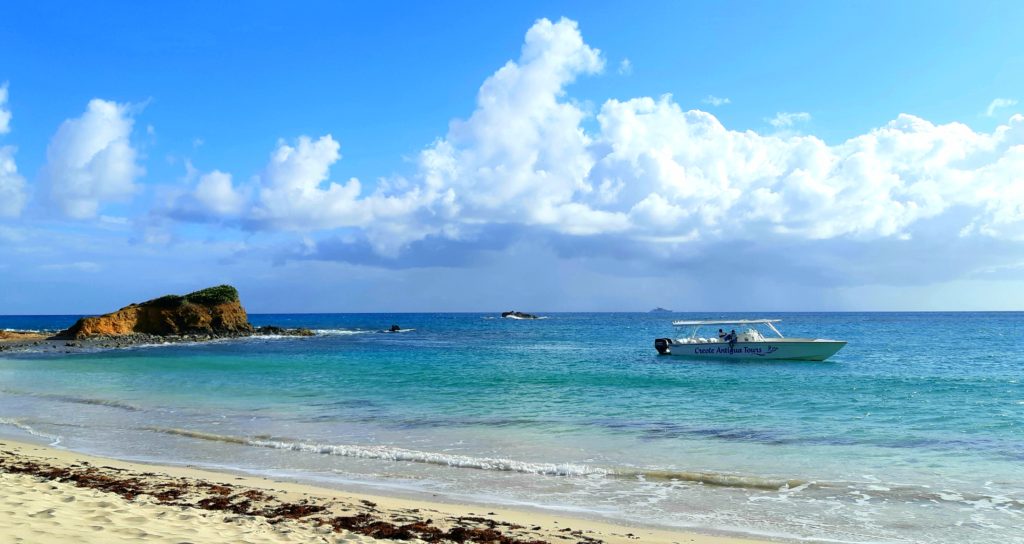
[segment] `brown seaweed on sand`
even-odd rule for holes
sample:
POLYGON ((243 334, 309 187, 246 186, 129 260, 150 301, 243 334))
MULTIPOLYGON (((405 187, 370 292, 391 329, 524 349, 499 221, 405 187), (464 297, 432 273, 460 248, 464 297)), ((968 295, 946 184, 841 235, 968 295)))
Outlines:
MULTIPOLYGON (((430 543, 544 544, 549 541, 537 539, 522 531, 522 526, 482 517, 468 516, 445 518, 441 527, 418 510, 405 510, 400 513, 379 511, 377 505, 369 501, 343 505, 340 512, 332 508, 333 502, 304 499, 292 502, 282 500, 264 490, 209 482, 193 478, 175 478, 147 473, 138 473, 112 467, 94 467, 87 464, 60 466, 26 458, 10 451, 0 451, 0 472, 23 474, 116 494, 127 500, 137 500, 144 497, 161 504, 265 518, 269 523, 296 520, 330 528, 336 532, 347 531, 375 538, 398 540, 419 540, 430 543), (351 515, 337 515, 344 511, 351 515)), ((585 544, 596 544, 602 541, 573 532, 574 540, 585 544)))

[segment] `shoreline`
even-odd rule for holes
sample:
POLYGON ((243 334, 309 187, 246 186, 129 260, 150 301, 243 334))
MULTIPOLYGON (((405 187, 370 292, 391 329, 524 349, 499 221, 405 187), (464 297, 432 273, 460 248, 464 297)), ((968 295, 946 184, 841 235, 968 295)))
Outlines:
POLYGON ((85 338, 60 338, 61 331, 49 335, 38 331, 10 330, 0 330, 0 353, 17 354, 30 353, 69 354, 121 349, 154 345, 208 343, 249 338, 300 337, 316 336, 316 332, 303 328, 285 328, 274 326, 261 326, 248 333, 204 333, 173 335, 160 335, 140 333, 112 336, 96 336, 85 338))
MULTIPOLYGON (((633 542, 715 544, 753 544, 770 540, 614 523, 575 515, 489 505, 436 501, 348 491, 279 479, 186 466, 162 465, 117 460, 0 437, 0 501, 9 504, 15 491, 22 503, 29 498, 50 514, 32 518, 36 512, 5 511, 6 520, 0 519, 0 535, 9 537, 26 528, 54 538, 62 535, 59 521, 62 516, 101 515, 111 508, 131 519, 167 523, 170 515, 184 517, 166 530, 190 533, 200 524, 215 534, 245 529, 245 535, 233 534, 225 543, 258 534, 261 542, 315 541, 324 542, 375 542, 384 536, 414 538, 431 542, 501 542, 509 544, 544 543, 624 544, 633 542), (117 504, 109 508, 83 507, 91 501, 95 504, 117 504)), ((85 532, 79 535, 94 534, 98 543, 112 541, 110 531, 85 532)), ((218 539, 204 534, 200 541, 214 542, 218 539)), ((144 523, 134 530, 146 532, 149 523, 144 523)))

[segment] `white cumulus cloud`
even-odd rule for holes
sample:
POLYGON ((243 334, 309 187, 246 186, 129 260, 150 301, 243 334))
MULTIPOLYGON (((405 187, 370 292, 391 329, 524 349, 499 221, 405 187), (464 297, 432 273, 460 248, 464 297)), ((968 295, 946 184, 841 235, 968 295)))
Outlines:
POLYGON ((19 216, 26 202, 25 186, 26 186, 24 178, 18 174, 17 168, 14 158, 15 149, 10 146, 0 147, 0 217, 15 217, 19 216))
MULTIPOLYGON (((14 156, 16 149, 11 146, 2 146, 0 150, 0 217, 15 217, 19 216, 26 202, 26 184, 24 179, 18 172, 14 156)), ((8 84, 4 83, 0 88, 0 135, 9 132, 9 122, 11 118, 11 113, 6 107, 8 96, 8 84)))
POLYGON ((564 87, 582 74, 599 72, 605 66, 599 52, 584 43, 575 22, 563 19, 555 23, 542 18, 528 32, 518 60, 508 62, 483 83, 477 98, 477 108, 468 119, 452 121, 448 135, 421 153, 419 182, 408 187, 383 182, 373 194, 363 195, 360 180, 353 178, 343 183, 330 180, 330 169, 340 158, 340 144, 328 134, 315 140, 301 136, 296 143, 280 142, 263 173, 258 176, 251 211, 243 220, 256 228, 300 230, 362 227, 379 250, 394 254, 402 243, 438 233, 458 237, 460 224, 493 221, 550 225, 566 232, 589 233, 600 231, 606 222, 625 226, 624 216, 588 208, 571 200, 578 190, 592 190, 582 182, 593 161, 586 149, 591 140, 578 125, 586 115, 578 106, 563 101, 564 87))
POLYGON ((936 125, 911 115, 902 115, 885 126, 832 147, 814 136, 775 137, 726 129, 713 115, 695 110, 685 111, 667 97, 657 100, 648 98, 607 102, 598 117, 601 124, 601 138, 612 151, 599 161, 592 174, 624 180, 626 203, 642 203, 654 194, 683 211, 665 215, 678 219, 673 228, 682 233, 692 229, 719 238, 753 238, 765 228, 779 235, 821 239, 847 235, 877 237, 900 235, 917 220, 937 216, 955 205, 975 209, 986 226, 1008 225, 1014 222, 1015 186, 1022 182, 1022 174, 1010 165, 1023 150, 1019 145, 1024 134, 1024 117, 1018 116, 992 134, 977 133, 961 124, 936 125))
POLYGON ((996 98, 989 104, 986 110, 986 116, 993 117, 997 109, 1015 106, 1018 102, 1017 100, 1008 98, 996 98))
POLYGON ((632 64, 629 58, 625 58, 620 61, 618 68, 618 73, 621 75, 628 75, 632 74, 632 64))
POLYGON ((96 217, 103 202, 125 200, 137 191, 133 181, 144 173, 143 169, 136 163, 137 153, 130 141, 133 125, 129 106, 99 99, 92 99, 81 117, 66 120, 59 128, 48 145, 43 177, 49 188, 51 197, 65 215, 79 219, 96 217))
POLYGON ((357 208, 356 202, 361 191, 361 183, 354 178, 345 183, 339 183, 328 181, 330 167, 340 159, 340 144, 327 134, 315 141, 307 137, 301 137, 294 146, 281 142, 273 153, 261 179, 254 219, 275 227, 298 230, 313 228, 325 228, 364 224, 363 210, 357 208))
POLYGON ((720 106, 730 104, 731 100, 727 97, 719 97, 712 95, 708 95, 706 98, 702 99, 702 103, 717 107, 720 106))
MULTIPOLYGON (((253 228, 311 231, 346 228, 346 240, 360 237, 379 255, 394 256, 416 243, 423 262, 432 262, 430 248, 456 244, 488 251, 501 247, 500 237, 540 236, 562 249, 667 255, 686 247, 769 238, 792 247, 822 244, 885 242, 894 255, 914 260, 915 236, 939 231, 1004 240, 1024 240, 1024 116, 1017 115, 991 132, 978 132, 961 123, 937 124, 906 114, 844 142, 830 144, 812 135, 731 130, 709 112, 685 108, 670 96, 607 100, 597 112, 595 124, 566 90, 579 77, 600 72, 605 67, 600 51, 586 44, 573 20, 539 20, 528 30, 519 58, 509 61, 483 82, 471 115, 452 121, 446 134, 420 152, 414 176, 382 182, 368 195, 359 180, 331 181, 330 169, 340 160, 340 144, 330 136, 279 143, 244 206, 238 204, 239 190, 225 176, 211 182, 209 202, 232 202, 215 212, 225 216, 241 209, 241 222, 253 228)), ((780 112, 771 121, 774 128, 787 129, 812 118, 807 112, 780 112)), ((371 260, 372 253, 334 241, 333 254, 371 260)))
MULTIPOLYGON (((423 207, 419 189, 408 190, 397 196, 387 195, 388 183, 383 183, 372 193, 363 196, 362 185, 355 177, 341 184, 330 180, 330 169, 340 158, 340 144, 329 134, 315 140, 304 135, 293 142, 279 141, 264 170, 249 183, 234 185, 231 174, 215 171, 202 175, 188 192, 174 196, 172 205, 164 212, 169 216, 184 220, 203 221, 232 221, 254 230, 276 230, 307 231, 354 227, 360 228, 379 240, 378 249, 394 254, 403 242, 424 237, 431 232, 415 228, 415 211, 423 207), (388 221, 394 218, 401 218, 398 223, 388 221)), ((195 177, 195 171, 190 169, 189 178, 195 177)))
POLYGON ((7 109, 8 91, 8 83, 5 82, 4 84, 0 85, 0 134, 7 134, 10 130, 10 121, 12 116, 11 112, 7 109))
POLYGON ((230 174, 215 170, 200 177, 194 192, 197 202, 206 210, 218 216, 235 216, 242 212, 245 201, 245 195, 240 191, 235 189, 232 184, 232 178, 230 174))
POLYGON ((808 112, 779 112, 773 117, 765 120, 774 127, 779 128, 788 128, 793 126, 798 123, 810 122, 811 116, 808 112))
POLYGON ((476 109, 468 119, 453 121, 447 136, 422 153, 421 164, 427 190, 437 193, 450 190, 456 199, 461 221, 521 222, 528 224, 544 224, 556 229, 578 231, 579 227, 566 225, 561 219, 581 213, 577 206, 570 207, 577 192, 593 190, 584 182, 594 160, 587 148, 594 142, 579 125, 586 115, 576 104, 564 100, 565 87, 581 75, 599 72, 604 64, 599 51, 585 44, 575 22, 563 19, 555 23, 542 18, 527 33, 519 61, 510 61, 484 82, 478 93, 476 109))

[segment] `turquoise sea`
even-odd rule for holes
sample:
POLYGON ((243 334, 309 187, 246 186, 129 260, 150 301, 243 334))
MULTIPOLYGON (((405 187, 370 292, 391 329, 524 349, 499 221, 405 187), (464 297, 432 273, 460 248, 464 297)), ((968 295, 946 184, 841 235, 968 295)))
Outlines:
MULTIPOLYGON (((505 320, 490 314, 252 314, 252 323, 316 328, 322 334, 311 338, 259 338, 63 355, 0 352, 0 435, 114 457, 225 468, 369 491, 542 508, 644 524, 777 537, 787 541, 1024 543, 1024 313, 884 313, 718 314, 558 313, 536 321, 505 320), (672 334, 671 319, 705 319, 779 316, 785 334, 847 340, 849 345, 827 362, 706 362, 657 356, 652 340, 672 334), (396 334, 376 332, 394 323, 413 330, 396 334)), ((58 329, 70 325, 77 316, 0 317, 0 329, 58 329)))

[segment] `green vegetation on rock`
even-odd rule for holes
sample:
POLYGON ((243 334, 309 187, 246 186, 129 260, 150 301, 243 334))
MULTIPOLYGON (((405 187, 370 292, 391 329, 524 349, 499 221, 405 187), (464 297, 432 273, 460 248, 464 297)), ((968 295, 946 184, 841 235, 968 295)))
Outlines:
POLYGON ((239 301, 239 293, 235 288, 229 285, 221 285, 204 289, 185 295, 184 299, 188 302, 196 304, 212 305, 239 301))
POLYGON ((196 291, 183 296, 179 295, 167 295, 142 303, 144 305, 149 305, 164 308, 174 308, 180 306, 185 303, 189 303, 203 305, 214 305, 239 301, 239 295, 237 290, 233 287, 229 285, 221 285, 196 291))
POLYGON ((184 303, 185 297, 178 295, 167 295, 151 300, 142 304, 164 308, 174 308, 179 306, 184 303))

